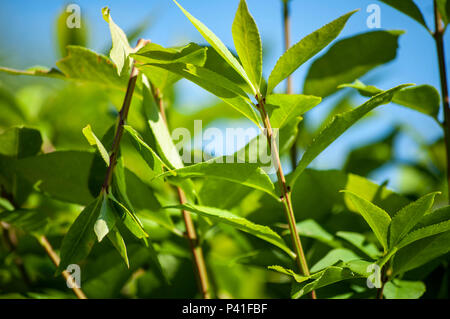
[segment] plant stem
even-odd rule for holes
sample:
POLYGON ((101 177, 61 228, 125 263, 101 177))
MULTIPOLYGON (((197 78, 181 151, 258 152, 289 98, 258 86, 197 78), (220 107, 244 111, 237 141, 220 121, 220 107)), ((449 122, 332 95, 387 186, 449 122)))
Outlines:
POLYGON ((448 87, 448 83, 446 71, 446 67, 443 36, 444 34, 444 29, 441 22, 441 19, 436 0, 434 0, 435 22, 435 28, 434 37, 436 45, 439 64, 440 77, 441 87, 441 94, 443 99, 443 103, 444 119, 443 124, 447 161, 447 176, 448 198, 450 204, 450 112, 448 87))
MULTIPOLYGON (((196 272, 197 278, 202 295, 204 299, 210 299, 209 287, 208 280, 207 271, 202 248, 199 244, 195 228, 190 213, 185 210, 182 210, 182 215, 185 223, 186 229, 186 233, 191 251, 194 259, 194 263, 197 271, 196 272)), ((179 199, 180 204, 184 204, 186 202, 185 195, 180 187, 177 187, 177 191, 179 199)))
MULTIPOLYGON (((291 40, 290 29, 290 15, 289 0, 283 0, 283 26, 284 48, 286 52, 290 47, 291 40)), ((290 150, 290 157, 292 169, 293 171, 296 167, 297 163, 297 137, 296 137, 292 146, 290 150)), ((292 77, 288 75, 286 82, 286 94, 293 94, 293 90, 292 77)))
MULTIPOLYGON (((121 139, 123 135, 124 127, 129 111, 139 72, 138 68, 135 67, 135 62, 133 62, 132 70, 131 71, 125 96, 122 107, 119 113, 118 121, 116 130, 113 142, 111 151, 109 164, 102 187, 102 191, 109 193, 109 187, 111 183, 114 170, 117 163, 117 159, 120 149, 120 145, 121 139)), ((137 51, 149 41, 140 39, 135 49, 133 50, 137 51)))
MULTIPOLYGON (((43 247, 55 266, 58 267, 60 262, 60 258, 59 257, 54 250, 52 246, 46 237, 42 235, 38 239, 38 240, 42 247, 43 247)), ((87 298, 83 291, 79 288, 75 286, 72 289, 78 299, 87 299, 87 298)), ((63 277, 65 278, 67 282, 72 282, 73 280, 72 276, 66 271, 66 270, 62 272, 63 277)))
POLYGON ((383 295, 385 284, 387 283, 388 279, 386 273, 387 273, 388 265, 384 265, 384 266, 381 271, 381 287, 377 289, 377 292, 376 299, 383 299, 383 295))
MULTIPOLYGON (((15 253, 17 249, 17 243, 15 239, 15 237, 11 232, 10 225, 4 222, 0 222, 0 229, 3 229, 2 233, 4 238, 4 241, 7 246, 7 248, 11 253, 15 253)), ((25 268, 23 262, 22 258, 18 255, 16 254, 13 259, 14 264, 15 264, 19 271, 23 279, 25 284, 30 287, 31 281, 25 268)))
MULTIPOLYGON (((49 242, 47 238, 43 234, 37 239, 41 245, 45 250, 47 254, 55 265, 57 267, 59 266, 60 260, 58 256, 49 242)), ((17 248, 17 244, 16 240, 13 240, 10 231, 10 225, 4 222, 0 222, 0 227, 4 230, 3 232, 4 238, 11 251, 14 252, 17 248)), ((19 255, 14 261, 19 269, 23 278, 27 285, 30 285, 31 281, 27 273, 22 260, 19 255)), ((84 293, 81 288, 74 288, 73 290, 78 299, 88 299, 84 293)), ((18 206, 14 201, 11 195, 4 192, 1 194, 7 198, 16 209, 20 208, 18 206)), ((72 280, 72 278, 68 272, 64 271, 62 274, 66 280, 72 280)))
MULTIPOLYGON (((284 40, 284 47, 286 52, 290 47, 291 38, 290 33, 290 18, 289 1, 291 0, 283 0, 283 18, 284 40)), ((292 94, 293 92, 292 81, 292 77, 288 75, 286 85, 286 93, 288 94, 292 94)))
MULTIPOLYGON (((290 189, 287 185, 283 171, 277 146, 273 139, 273 132, 268 115, 265 109, 265 99, 257 96, 258 104, 258 109, 260 112, 266 131, 267 140, 271 150, 272 157, 275 163, 275 167, 277 171, 278 180, 280 188, 282 194, 281 198, 288 222, 292 242, 296 255, 296 259, 297 265, 301 273, 305 276, 309 276, 310 274, 306 259, 296 225, 295 215, 294 214, 290 194, 290 189)), ((312 291, 311 295, 313 299, 316 299, 315 291, 312 291)))
MULTIPOLYGON (((200 291, 202 295, 203 299, 211 299, 209 285, 206 265, 202 248, 198 240, 198 238, 193 221, 189 212, 185 210, 181 210, 186 230, 186 235, 193 258, 196 276, 200 291)), ((150 84, 151 86, 153 96, 158 106, 162 119, 168 128, 168 124, 165 112, 164 103, 161 93, 159 89, 150 84)), ((180 204, 182 205, 186 203, 186 198, 182 189, 177 186, 176 188, 180 204)))

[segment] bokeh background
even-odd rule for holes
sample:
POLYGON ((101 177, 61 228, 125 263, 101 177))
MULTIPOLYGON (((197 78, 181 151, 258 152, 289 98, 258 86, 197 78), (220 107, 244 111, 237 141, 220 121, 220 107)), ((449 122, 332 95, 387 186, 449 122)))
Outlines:
MULTIPOLYGON (((109 29, 101 15, 101 8, 108 5, 116 23, 128 32, 140 31, 140 36, 164 46, 183 45, 190 41, 204 43, 202 37, 182 14, 172 1, 164 0, 138 1, 43 1, 22 0, 20 1, 0 1, 0 65, 18 68, 24 68, 35 65, 53 66, 61 56, 56 39, 56 19, 70 2, 81 6, 82 26, 87 32, 87 45, 95 51, 107 53, 110 43, 109 29)), ((356 8, 362 9, 350 19, 339 39, 369 31, 366 22, 369 15, 367 7, 374 3, 381 7, 381 30, 406 30, 405 34, 400 37, 397 58, 392 62, 374 69, 361 79, 367 83, 386 89, 402 83, 429 84, 439 89, 439 76, 434 42, 425 29, 415 21, 378 1, 352 0, 341 1, 329 0, 310 1, 292 0, 290 4, 292 25, 292 44, 337 17, 356 8)), ((342 168, 350 151, 355 148, 382 139, 398 126, 403 127, 393 141, 393 155, 397 162, 410 163, 424 157, 422 144, 431 144, 442 136, 442 131, 435 121, 425 115, 400 106, 390 104, 379 108, 371 117, 355 125, 316 159, 310 166, 321 169, 342 168)), ((264 75, 268 75, 283 50, 282 25, 282 2, 278 0, 249 0, 248 5, 259 27, 264 47, 264 75)), ((208 26, 230 47, 234 47, 230 31, 238 1, 222 0, 185 0, 181 3, 195 16, 199 18, 208 26)), ((175 85, 180 97, 174 107, 182 114, 191 114, 200 108, 216 103, 213 96, 183 79, 175 85)), ((405 167, 388 163, 370 173, 370 178, 379 183, 387 181, 389 187, 402 191, 408 191, 412 181, 405 176, 405 167)), ((308 126, 313 127, 319 125, 336 102, 352 89, 347 89, 334 94, 308 114, 308 126)), ((51 86, 55 81, 44 81, 22 77, 18 80, 9 76, 1 76, 1 85, 17 90, 29 83, 47 83, 51 86)), ((305 76, 312 61, 308 61, 293 75, 294 93, 301 93, 305 76)), ((431 0, 415 1, 420 8, 428 25, 433 27, 433 6, 431 0)), ((208 125, 222 128, 230 126, 230 122, 218 120, 208 125)), ((355 94, 352 99, 355 106, 366 99, 355 94)), ((450 52, 450 33, 446 32, 446 52, 450 52)), ((234 121, 232 126, 248 126, 248 121, 234 121)), ((229 149, 225 152, 233 153, 234 149, 229 149)), ((284 90, 281 84, 277 90, 284 90)))

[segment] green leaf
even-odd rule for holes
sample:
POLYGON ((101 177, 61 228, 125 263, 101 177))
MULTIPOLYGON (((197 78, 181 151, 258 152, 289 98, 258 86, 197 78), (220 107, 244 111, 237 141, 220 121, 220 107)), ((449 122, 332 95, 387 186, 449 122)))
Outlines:
POLYGON ((362 216, 366 221, 385 250, 389 249, 388 248, 388 235, 389 227, 391 220, 390 216, 382 209, 377 206, 353 193, 348 191, 344 191, 349 197, 358 210, 362 216))
POLYGON ((201 22, 184 9, 176 0, 173 0, 195 27, 210 45, 228 62, 249 85, 252 90, 252 94, 256 94, 256 90, 241 65, 235 57, 231 53, 228 49, 216 35, 201 22))
POLYGON ((127 75, 118 76, 118 69, 108 58, 83 47, 73 46, 67 46, 68 55, 56 63, 57 67, 61 70, 68 79, 84 82, 94 83, 111 88, 117 89, 122 91, 126 91, 127 81, 127 75))
POLYGON ((42 137, 40 132, 36 129, 24 127, 13 127, 4 131, 0 136, 0 154, 18 159, 27 157, 35 155, 40 152, 42 144, 42 137))
MULTIPOLYGON (((211 46, 207 46, 207 58, 203 67, 215 72, 230 80, 237 85, 247 93, 252 94, 253 90, 237 71, 211 46)), ((232 54, 237 58, 238 58, 237 54, 232 54)), ((261 78, 263 83, 263 78, 261 78)))
POLYGON ((390 162, 395 160, 395 152, 394 143, 400 131, 400 127, 395 127, 391 130, 388 133, 371 143, 358 148, 353 149, 348 155, 344 167, 344 171, 364 176, 369 176, 369 174, 390 162))
POLYGON ((257 26, 249 11, 245 0, 241 0, 238 7, 233 24, 232 29, 233 38, 235 46, 243 67, 252 83, 258 92, 261 80, 262 72, 262 47, 261 40, 257 26))
MULTIPOLYGON (((15 170, 19 173, 42 192, 47 194, 57 199, 85 205, 89 203, 94 199, 93 194, 90 190, 90 178, 91 174, 90 169, 94 163, 94 154, 89 152, 77 151, 57 151, 51 153, 25 158, 17 161, 15 165, 15 170)), ((96 193, 100 190, 102 178, 106 170, 105 164, 101 167, 97 167, 93 173, 100 178, 100 184, 91 185, 96 193)))
POLYGON ((303 155, 296 169, 290 178, 291 188, 295 183, 296 179, 300 176, 306 167, 324 150, 350 127, 369 112, 378 106, 389 103, 395 93, 405 87, 410 86, 407 84, 405 85, 401 85, 381 93, 375 96, 360 106, 347 112, 336 115, 328 126, 324 129, 321 132, 307 149, 303 155))
POLYGON ((389 230, 389 247, 394 247, 419 221, 432 207, 436 195, 440 194, 439 192, 435 192, 424 196, 400 210, 392 219, 389 230))
POLYGON ((105 148, 102 143, 96 136, 93 132, 90 125, 88 125, 82 129, 83 134, 88 141, 91 146, 95 146, 99 152, 101 156, 105 162, 107 167, 110 165, 110 160, 108 152, 105 148))
POLYGON ((267 193, 277 199, 280 198, 276 195, 274 185, 267 174, 260 168, 260 164, 256 163, 248 163, 236 162, 235 156, 224 156, 222 157, 214 158, 208 161, 195 164, 186 167, 173 170, 160 175, 160 177, 169 176, 174 173, 178 176, 184 178, 200 177, 203 178, 214 178, 226 180, 260 190, 267 193))
POLYGON ((314 290, 345 280, 359 278, 363 277, 347 268, 343 268, 334 266, 331 266, 322 271, 312 275, 310 278, 315 280, 311 281, 308 280, 302 283, 294 283, 292 287, 291 296, 295 299, 299 298, 304 295, 309 293, 314 290))
POLYGON ((438 9, 445 26, 446 27, 450 21, 450 1, 448 0, 438 0, 436 1, 438 9))
POLYGON ((410 17, 415 20, 423 26, 428 30, 429 30, 426 23, 424 18, 420 10, 417 6, 413 1, 414 0, 404 0, 400 1, 396 0, 379 0, 386 4, 394 8, 410 17))
POLYGON ((149 63, 171 63, 182 62, 196 65, 203 66, 207 57, 207 47, 203 47, 195 43, 190 43, 183 47, 165 48, 162 46, 155 43, 148 43, 138 51, 130 55, 137 61, 144 64, 149 63))
POLYGON ((121 75, 123 69, 127 70, 131 68, 131 60, 129 56, 133 49, 129 45, 127 37, 123 30, 118 26, 115 23, 110 15, 110 10, 107 6, 102 9, 102 14, 104 19, 109 25, 112 41, 112 48, 110 54, 111 59, 117 67, 117 71, 119 76, 121 75))
POLYGON ((418 299, 426 292, 426 287, 424 283, 419 281, 409 281, 394 279, 394 280, 387 282, 383 290, 383 294, 386 299, 418 299))
POLYGON ((139 239, 144 239, 149 236, 145 231, 142 224, 139 220, 137 216, 126 208, 123 204, 118 201, 111 195, 108 197, 112 200, 112 205, 119 216, 119 218, 132 234, 139 239))
POLYGON ((317 54, 339 35, 348 20, 356 11, 352 11, 344 15, 312 33, 304 38, 286 51, 277 62, 269 77, 268 84, 267 93, 271 93, 276 86, 295 71, 304 63, 317 54))
POLYGON ((101 242, 106 235, 110 232, 115 225, 116 221, 115 214, 113 210, 112 205, 109 200, 107 196, 103 194, 103 198, 101 206, 99 215, 94 225, 94 231, 96 235, 99 243, 101 242))
POLYGON ((16 209, 18 210, 4 211, 0 212, 0 221, 5 222, 28 233, 37 234, 41 234, 45 232, 48 223, 48 219, 45 213, 33 210, 23 209, 16 209))
POLYGON ((128 268, 130 268, 129 261, 127 253, 127 249, 124 241, 123 238, 120 233, 115 226, 108 232, 107 236, 108 238, 119 253, 122 258, 125 262, 128 268))
POLYGON ((0 72, 3 72, 12 75, 20 75, 37 76, 51 78, 61 79, 65 79, 66 77, 60 70, 53 68, 50 69, 46 67, 40 66, 35 66, 24 70, 20 70, 4 67, 0 67, 0 72))
POLYGON ((305 94, 309 94, 317 96, 326 97, 337 91, 339 85, 345 83, 349 83, 359 78, 377 66, 384 64, 395 59, 398 45, 398 38, 404 31, 371 31, 371 32, 360 34, 340 41, 335 44, 322 56, 313 62, 306 77, 303 90, 305 94), (382 50, 373 50, 373 47, 382 48, 382 50))
MULTIPOLYGON (((134 54, 130 55, 137 61, 143 64, 154 63, 170 63, 183 62, 201 66, 204 65, 207 57, 206 53, 208 48, 202 47, 194 43, 190 43, 184 47, 178 48, 166 48, 154 43, 149 43, 134 54)), ((155 66, 145 65, 145 74, 148 78, 159 90, 163 91, 181 78, 178 74, 169 71, 155 66)))
POLYGON ((379 258, 381 254, 380 252, 374 244, 370 243, 370 242, 365 244, 366 240, 365 236, 359 233, 343 231, 336 232, 336 236, 345 240, 351 244, 359 250, 368 256, 373 259, 377 259, 379 258))
POLYGON ((65 10, 63 10, 59 16, 56 22, 56 33, 58 45, 59 53, 61 57, 66 56, 67 53, 66 48, 69 45, 77 45, 87 47, 87 40, 88 30, 86 26, 86 19, 82 18, 83 23, 80 23, 80 27, 69 27, 67 23, 68 19, 72 13, 65 10))
POLYGON ((411 244, 416 241, 424 238, 433 236, 445 232, 450 231, 450 219, 442 222, 428 226, 423 227, 413 231, 406 235, 395 247, 401 248, 411 244))
MULTIPOLYGON (((303 221, 296 224, 298 232, 301 237, 307 237, 315 239, 332 247, 336 247, 340 246, 338 242, 335 239, 333 235, 328 232, 318 223, 312 219, 308 219, 303 221)), ((286 230, 288 231, 283 232, 283 235, 288 235, 290 231, 286 230)))
POLYGON ((450 230, 442 233, 416 241, 398 251, 394 257, 393 262, 393 276, 397 275, 421 266, 425 264, 433 259, 450 252, 450 247, 448 243, 450 242, 450 230))
POLYGON ((348 249, 342 248, 337 248, 331 250, 321 259, 311 267, 310 271, 313 273, 320 271, 330 266, 335 265, 338 261, 346 262, 361 258, 352 251, 348 249))
POLYGON ((293 253, 286 245, 280 236, 268 227, 256 224, 242 217, 236 215, 228 211, 217 209, 217 208, 201 206, 189 204, 182 205, 179 205, 164 207, 167 208, 184 209, 202 216, 210 218, 214 220, 228 224, 240 230, 248 233, 272 244, 281 249, 292 257, 293 253))
POLYGON ((267 96, 266 101, 266 107, 269 114, 270 123, 273 128, 282 128, 286 124, 292 120, 299 117, 303 114, 310 110, 321 102, 321 98, 313 96, 302 95, 284 94, 272 94, 267 96))
POLYGON ((130 126, 126 125, 123 127, 130 137, 133 145, 145 161, 149 167, 155 174, 159 175, 163 173, 164 168, 168 167, 165 164, 153 150, 150 146, 147 145, 139 135, 139 133, 130 126))
MULTIPOLYGON (((392 102, 412 109, 423 113, 437 119, 440 106, 440 96, 438 91, 433 86, 427 85, 419 85, 398 91, 393 97, 392 102)), ((353 84, 344 84, 339 86, 340 88, 345 87, 349 87, 357 89, 363 96, 367 96, 371 97, 383 91, 373 86, 368 86, 357 79, 353 84)))
MULTIPOLYGON (((106 57, 83 47, 73 46, 67 46, 68 55, 55 63, 60 70, 56 69, 50 69, 43 67, 35 67, 24 71, 0 67, 0 72, 3 72, 15 75, 22 75, 48 77, 53 78, 69 80, 84 83, 93 83, 100 86, 125 92, 128 80, 126 73, 119 77, 117 73, 117 67, 106 57)), ((135 92, 135 95, 140 95, 140 92, 135 92)))
POLYGON ((78 263, 88 256, 96 240, 94 230, 94 226, 101 210, 103 200, 102 196, 100 196, 83 210, 71 226, 64 238, 61 247, 61 261, 57 270, 58 273, 64 271, 69 264, 78 263))
POLYGON ((25 127, 13 127, 5 130, 0 136, 0 187, 1 193, 9 194, 12 198, 11 199, 13 206, 19 207, 26 201, 32 190, 32 186, 23 175, 19 173, 15 168, 17 164, 18 160, 30 157, 40 152, 42 145, 42 139, 41 134, 38 130, 25 127))
POLYGON ((152 66, 156 66, 177 74, 189 80, 213 94, 237 110, 256 124, 259 125, 259 120, 245 92, 237 85, 223 76, 203 67, 198 66, 191 64, 183 63, 161 64, 151 63, 139 67, 145 75, 147 71, 146 68, 148 65, 152 66))
POLYGON ((268 269, 287 275, 293 277, 294 279, 297 283, 301 283, 309 279, 309 277, 303 276, 300 275, 294 272, 293 270, 285 268, 281 266, 277 265, 267 266, 268 269))
POLYGON ((184 166, 180 156, 174 144, 171 136, 166 124, 163 119, 153 97, 149 82, 146 77, 143 77, 143 106, 150 129, 155 139, 156 147, 158 153, 170 168, 180 168, 184 166))

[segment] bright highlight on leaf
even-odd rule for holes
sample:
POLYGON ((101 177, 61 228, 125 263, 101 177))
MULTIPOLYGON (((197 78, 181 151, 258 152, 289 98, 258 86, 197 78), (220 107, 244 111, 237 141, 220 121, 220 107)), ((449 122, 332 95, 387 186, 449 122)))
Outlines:
POLYGON ((129 56, 133 51, 128 42, 127 36, 126 35, 121 28, 117 26, 110 15, 110 10, 107 6, 102 9, 102 14, 104 19, 109 25, 112 41, 112 48, 110 52, 110 56, 112 61, 116 64, 117 68, 117 72, 120 77, 123 70, 129 70, 131 67, 131 60, 129 56))
POLYGON ((100 141, 93 132, 90 125, 85 126, 82 131, 84 136, 85 136, 91 146, 95 146, 101 155, 106 164, 106 166, 110 166, 110 161, 108 152, 100 141))

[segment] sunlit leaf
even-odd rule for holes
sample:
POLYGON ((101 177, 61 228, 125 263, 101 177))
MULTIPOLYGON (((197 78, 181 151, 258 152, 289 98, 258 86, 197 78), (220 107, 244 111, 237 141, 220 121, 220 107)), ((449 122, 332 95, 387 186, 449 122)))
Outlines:
MULTIPOLYGON (((270 94, 277 85, 296 70, 304 63, 317 54, 339 35, 348 20, 356 11, 352 11, 344 15, 312 33, 301 40, 290 48, 280 57, 271 73, 269 77, 267 92, 270 94)), ((317 95, 313 93, 306 93, 308 94, 317 95)))
POLYGON ((243 67, 256 90, 259 91, 262 73, 262 49, 261 40, 257 26, 249 11, 245 0, 241 0, 238 7, 233 24, 232 29, 233 38, 235 46, 243 67))
POLYGON ((256 224, 242 217, 233 214, 227 211, 214 208, 189 204, 183 205, 169 206, 165 208, 172 208, 185 209, 201 216, 207 217, 217 221, 225 223, 230 225, 250 234, 268 242, 276 246, 292 256, 292 252, 285 244, 282 238, 276 233, 268 227, 256 224))
POLYGON ((304 169, 327 147, 332 143, 350 127, 366 114, 378 106, 389 103, 396 92, 410 85, 401 85, 383 92, 375 96, 360 106, 347 112, 335 116, 332 121, 315 139, 303 155, 296 169, 290 179, 291 186, 295 183, 296 179, 300 176, 304 169))
POLYGON ((391 220, 390 216, 382 209, 368 201, 350 192, 346 191, 346 195, 348 195, 362 216, 366 221, 374 232, 378 240, 386 251, 388 248, 388 237, 389 227, 391 220))
POLYGON ((254 94, 257 94, 255 89, 243 68, 236 58, 232 54, 219 38, 209 29, 201 22, 184 9, 177 1, 173 0, 195 27, 210 45, 235 69, 242 78, 244 78, 251 88, 254 94))

